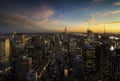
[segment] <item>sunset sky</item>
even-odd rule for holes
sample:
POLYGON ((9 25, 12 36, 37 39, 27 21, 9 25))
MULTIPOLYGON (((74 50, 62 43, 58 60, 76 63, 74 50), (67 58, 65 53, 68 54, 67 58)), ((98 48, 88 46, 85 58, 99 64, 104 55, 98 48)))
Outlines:
POLYGON ((64 31, 64 28, 67 27, 68 31, 71 32, 86 32, 86 31, 88 28, 93 31, 96 32, 102 32, 104 31, 104 27, 106 28, 106 32, 112 32, 116 33, 120 32, 120 0, 0 0, 0 31, 1 33, 14 32, 60 32, 64 31))

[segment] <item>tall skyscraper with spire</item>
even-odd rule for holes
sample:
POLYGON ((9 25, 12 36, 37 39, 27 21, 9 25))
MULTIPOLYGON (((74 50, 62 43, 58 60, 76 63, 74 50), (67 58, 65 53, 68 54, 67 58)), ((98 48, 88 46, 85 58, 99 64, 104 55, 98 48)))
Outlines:
POLYGON ((67 33, 67 27, 65 27, 65 33, 67 33))

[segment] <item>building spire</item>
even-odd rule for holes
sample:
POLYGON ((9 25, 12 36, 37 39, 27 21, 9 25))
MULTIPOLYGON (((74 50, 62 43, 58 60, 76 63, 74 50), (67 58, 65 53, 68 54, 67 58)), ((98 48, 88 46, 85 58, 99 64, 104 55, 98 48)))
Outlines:
POLYGON ((106 32, 106 28, 104 23, 104 35, 106 32))
POLYGON ((65 27, 65 33, 67 33, 67 27, 65 27))

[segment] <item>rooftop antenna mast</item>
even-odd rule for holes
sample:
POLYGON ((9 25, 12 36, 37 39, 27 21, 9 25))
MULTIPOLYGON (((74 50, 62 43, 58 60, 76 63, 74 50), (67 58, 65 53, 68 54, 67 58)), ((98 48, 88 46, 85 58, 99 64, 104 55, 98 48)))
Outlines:
POLYGON ((104 36, 106 32, 106 28, 104 23, 104 36))

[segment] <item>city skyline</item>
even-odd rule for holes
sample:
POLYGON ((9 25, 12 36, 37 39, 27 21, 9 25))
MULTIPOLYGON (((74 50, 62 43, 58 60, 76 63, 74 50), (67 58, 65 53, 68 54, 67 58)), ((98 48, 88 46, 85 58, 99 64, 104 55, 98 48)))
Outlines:
POLYGON ((63 32, 65 27, 67 27, 67 30, 70 32, 86 32, 88 28, 89 29, 95 32, 99 32, 103 33, 104 31, 104 27, 106 28, 106 32, 113 33, 120 33, 120 18, 119 20, 120 14, 120 0, 1 0, 0 7, 0 32, 4 33, 11 32, 63 32))

